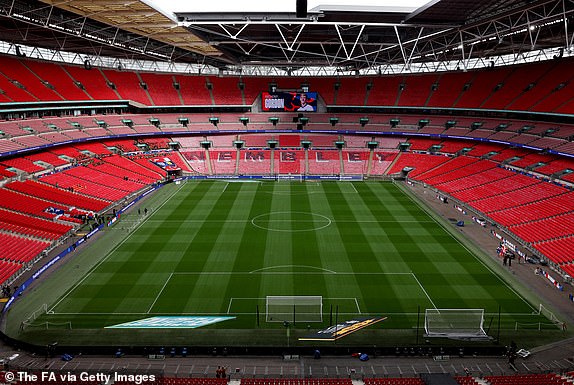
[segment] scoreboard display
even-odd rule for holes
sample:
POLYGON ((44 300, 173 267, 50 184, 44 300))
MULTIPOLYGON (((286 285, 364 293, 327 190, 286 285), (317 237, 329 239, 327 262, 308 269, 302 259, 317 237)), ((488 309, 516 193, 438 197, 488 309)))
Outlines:
POLYGON ((317 92, 262 92, 262 111, 279 112, 291 112, 295 111, 306 112, 317 112, 317 100, 318 96, 317 92))

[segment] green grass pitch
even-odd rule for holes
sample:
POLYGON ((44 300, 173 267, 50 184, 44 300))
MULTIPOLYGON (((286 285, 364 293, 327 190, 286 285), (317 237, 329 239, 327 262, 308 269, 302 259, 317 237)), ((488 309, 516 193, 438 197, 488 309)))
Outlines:
MULTIPOLYGON (((417 324, 417 309, 436 308, 485 308, 487 324, 500 310, 503 326, 510 328, 517 322, 533 322, 533 307, 395 185, 383 182, 307 182, 303 183, 206 181, 184 183, 171 189, 165 200, 128 233, 123 240, 85 275, 79 278, 48 305, 48 313, 39 320, 51 322, 70 322, 74 329, 98 329, 124 322, 160 315, 229 315, 237 318, 207 328, 214 329, 281 329, 282 325, 265 321, 265 297, 271 295, 323 296, 323 322, 310 324, 313 330, 328 326, 332 308, 338 311, 339 321, 360 316, 376 315, 389 317, 379 327, 387 329, 413 329, 417 324), (257 310, 261 321, 257 327, 257 310)), ((122 221, 111 231, 121 232, 122 221)))

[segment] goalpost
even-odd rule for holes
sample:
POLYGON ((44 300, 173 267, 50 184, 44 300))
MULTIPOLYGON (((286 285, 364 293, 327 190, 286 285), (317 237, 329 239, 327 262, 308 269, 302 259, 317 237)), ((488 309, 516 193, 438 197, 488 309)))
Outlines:
POLYGON ((303 182, 305 179, 303 174, 276 174, 276 181, 279 182, 303 182))
POLYGON ((478 339, 489 338, 483 328, 484 320, 484 309, 426 309, 425 314, 425 328, 426 336, 431 337, 440 337, 466 339, 478 339))
POLYGON ((322 296, 266 296, 266 322, 322 322, 322 296))

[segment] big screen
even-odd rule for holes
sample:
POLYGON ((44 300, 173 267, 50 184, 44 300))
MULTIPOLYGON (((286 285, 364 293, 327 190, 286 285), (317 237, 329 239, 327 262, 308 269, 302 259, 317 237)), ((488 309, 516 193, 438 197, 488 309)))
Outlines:
POLYGON ((317 92, 276 92, 272 93, 268 92, 262 92, 262 111, 281 112, 291 112, 295 111, 308 112, 316 112, 317 108, 317 99, 318 97, 317 92))

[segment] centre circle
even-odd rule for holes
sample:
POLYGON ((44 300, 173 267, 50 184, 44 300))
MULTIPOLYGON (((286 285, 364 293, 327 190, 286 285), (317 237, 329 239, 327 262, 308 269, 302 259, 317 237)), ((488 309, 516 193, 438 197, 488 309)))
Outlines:
POLYGON ((307 212, 300 212, 287 211, 283 212, 273 212, 257 215, 251 221, 252 225, 258 228, 265 230, 281 232, 293 232, 316 231, 327 227, 332 223, 331 219, 323 215, 307 212))

